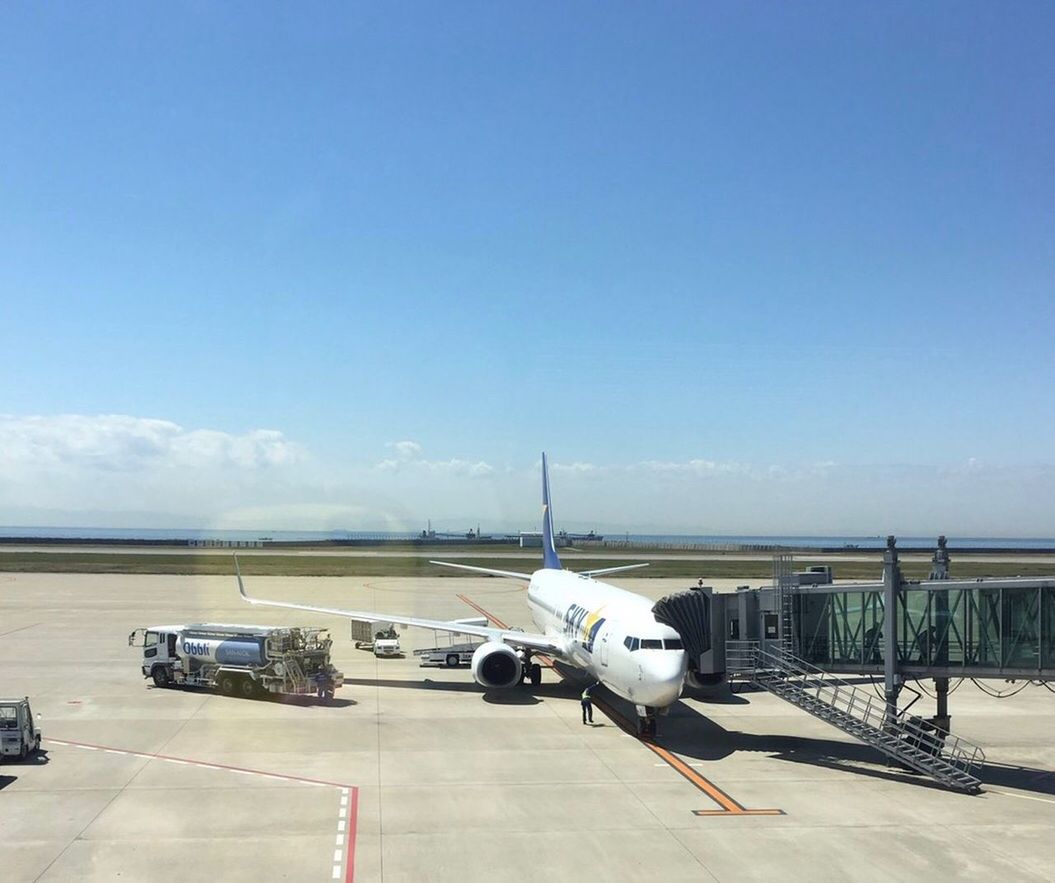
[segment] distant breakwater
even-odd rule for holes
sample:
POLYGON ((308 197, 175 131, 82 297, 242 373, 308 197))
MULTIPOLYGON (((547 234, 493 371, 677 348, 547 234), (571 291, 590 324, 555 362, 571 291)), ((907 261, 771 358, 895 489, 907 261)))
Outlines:
MULTIPOLYGON (((534 554, 540 547, 539 543, 521 547, 517 537, 440 538, 436 537, 367 537, 291 540, 255 539, 200 539, 153 537, 149 538, 6 536, 0 538, 0 546, 44 546, 59 547, 80 546, 122 548, 174 548, 231 549, 250 548, 280 551, 297 549, 380 548, 390 547, 469 548, 489 547, 507 549, 522 548, 525 554, 534 554)), ((637 538, 625 540, 601 540, 558 543, 562 547, 587 552, 604 550, 629 552, 678 552, 704 554, 871 554, 882 555, 882 547, 851 544, 811 545, 792 543, 670 542, 637 538)), ((1000 546, 995 544, 982 546, 963 545, 950 549, 952 554, 1055 555, 1051 546, 1000 546)), ((929 552, 935 547, 916 544, 899 546, 901 552, 929 552)))

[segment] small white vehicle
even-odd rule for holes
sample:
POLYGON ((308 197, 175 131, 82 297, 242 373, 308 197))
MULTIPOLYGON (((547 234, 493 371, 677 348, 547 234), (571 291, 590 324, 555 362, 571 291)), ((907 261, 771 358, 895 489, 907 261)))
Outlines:
POLYGON ((0 699, 0 757, 16 757, 20 760, 26 760, 31 753, 39 752, 41 741, 41 733, 34 721, 28 697, 20 699, 0 699))
POLYGON ((398 657, 403 655, 397 632, 391 624, 360 620, 351 620, 351 635, 356 649, 371 649, 376 657, 398 657))

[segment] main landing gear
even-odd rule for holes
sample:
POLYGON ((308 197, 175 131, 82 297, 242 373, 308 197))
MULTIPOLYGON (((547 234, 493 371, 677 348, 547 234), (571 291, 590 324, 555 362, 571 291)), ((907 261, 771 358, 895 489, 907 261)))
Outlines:
POLYGON ((637 735, 647 737, 654 737, 657 735, 658 723, 658 718, 657 709, 653 707, 643 706, 636 706, 637 714, 637 735))
POLYGON ((524 684, 528 680, 532 687, 537 687, 541 684, 542 678, 542 669, 540 664, 532 662, 532 655, 529 651, 525 651, 522 657, 521 674, 520 684, 524 684))

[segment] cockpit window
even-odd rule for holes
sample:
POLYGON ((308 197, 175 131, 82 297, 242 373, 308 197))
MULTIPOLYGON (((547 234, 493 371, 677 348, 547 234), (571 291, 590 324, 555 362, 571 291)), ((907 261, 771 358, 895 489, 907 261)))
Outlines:
POLYGON ((641 649, 653 649, 684 650, 684 645, 682 639, 641 639, 630 636, 624 638, 624 644, 631 652, 641 649))

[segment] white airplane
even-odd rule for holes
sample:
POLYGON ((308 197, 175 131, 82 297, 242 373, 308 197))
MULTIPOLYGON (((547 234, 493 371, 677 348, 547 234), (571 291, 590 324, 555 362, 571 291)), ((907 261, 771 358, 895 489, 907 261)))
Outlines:
POLYGON ((563 569, 555 547, 546 456, 543 452, 543 567, 530 574, 437 561, 429 563, 527 581, 527 602, 538 633, 501 629, 469 621, 440 621, 373 612, 349 610, 253 598, 247 594, 235 559, 240 594, 251 604, 311 611, 373 622, 385 622, 485 638, 472 657, 471 669, 474 679, 486 689, 511 688, 528 678, 537 686, 541 678, 541 667, 532 661, 533 654, 545 654, 585 672, 637 707, 639 732, 655 734, 657 717, 680 697, 687 670, 687 656, 679 632, 655 619, 652 600, 593 578, 600 575, 646 566, 635 564, 576 573, 563 569))

